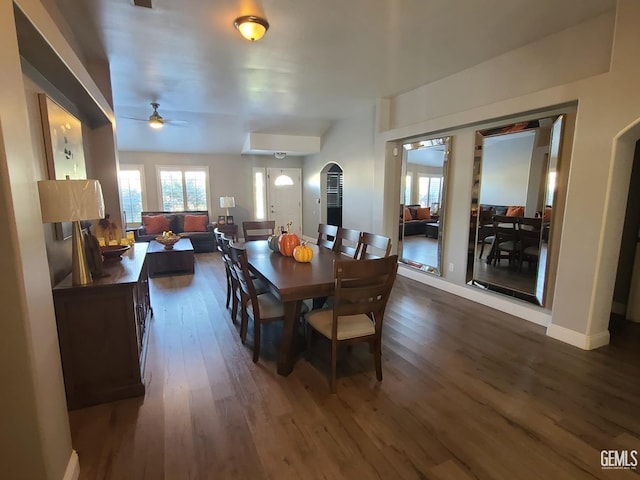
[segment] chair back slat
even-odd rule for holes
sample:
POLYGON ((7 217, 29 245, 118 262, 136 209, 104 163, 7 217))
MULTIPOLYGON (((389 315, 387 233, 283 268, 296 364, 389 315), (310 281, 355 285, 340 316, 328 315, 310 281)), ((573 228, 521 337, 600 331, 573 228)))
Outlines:
POLYGON ((260 240, 266 240, 269 236, 274 234, 275 226, 275 220, 267 220, 263 221, 246 221, 242 222, 244 242, 260 240))
POLYGON ((334 225, 324 224, 319 224, 318 229, 318 234, 317 245, 323 247, 333 250, 338 232, 338 227, 334 225))
POLYGON ((366 259, 388 257, 391 249, 391 239, 382 235, 365 232, 363 232, 360 238, 360 245, 358 255, 358 259, 366 259))
POLYGON ((349 256, 353 258, 357 258, 360 241, 361 232, 356 230, 348 229, 340 227, 338 230, 333 250, 349 256))
POLYGON ((230 244, 230 257, 232 264, 232 268, 239 283, 239 286, 245 296, 255 304, 256 293, 248 266, 248 262, 246 250, 236 245, 230 244))
POLYGON ((337 323, 338 317, 346 315, 365 314, 369 315, 375 323, 376 332, 379 332, 382 325, 384 311, 397 273, 398 263, 398 256, 394 255, 377 259, 352 261, 338 260, 334 261, 335 289, 335 300, 333 309, 334 321, 334 328, 337 323))

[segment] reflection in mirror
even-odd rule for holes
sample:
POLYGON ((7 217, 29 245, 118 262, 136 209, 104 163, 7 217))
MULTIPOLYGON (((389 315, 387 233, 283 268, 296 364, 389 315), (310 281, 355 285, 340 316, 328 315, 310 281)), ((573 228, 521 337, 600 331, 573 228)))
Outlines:
POLYGON ((446 175, 450 144, 450 136, 432 139, 421 138, 406 140, 403 145, 400 210, 399 215, 399 260, 408 265, 436 275, 441 275, 441 264, 445 206, 446 175))
POLYGON ((476 154, 474 160, 474 184, 472 190, 470 233, 470 269, 472 275, 471 284, 479 287, 506 294, 543 306, 548 265, 547 254, 555 190, 555 185, 563 116, 559 116, 514 124, 495 129, 478 131, 476 135, 476 154))

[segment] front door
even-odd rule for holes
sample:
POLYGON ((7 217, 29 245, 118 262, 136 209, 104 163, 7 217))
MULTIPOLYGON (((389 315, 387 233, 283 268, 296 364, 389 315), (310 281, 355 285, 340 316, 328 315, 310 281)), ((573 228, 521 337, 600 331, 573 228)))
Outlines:
POLYGON ((297 168, 267 168, 267 177, 268 187, 267 189, 268 219, 276 221, 276 230, 281 226, 287 227, 288 222, 292 224, 289 232, 302 236, 302 201, 301 178, 301 169, 297 168))

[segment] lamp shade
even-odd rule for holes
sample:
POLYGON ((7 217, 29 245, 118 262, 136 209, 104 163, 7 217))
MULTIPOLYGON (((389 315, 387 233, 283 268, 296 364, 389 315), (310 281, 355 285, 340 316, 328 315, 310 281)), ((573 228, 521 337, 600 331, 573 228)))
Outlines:
POLYGON ((96 180, 82 179, 84 180, 49 180, 39 181, 38 185, 43 223, 51 223, 98 219, 105 216, 104 202, 100 182, 96 180))
POLYGON ((220 207, 223 208, 234 208, 235 206, 235 198, 231 196, 227 197, 220 197, 220 207))

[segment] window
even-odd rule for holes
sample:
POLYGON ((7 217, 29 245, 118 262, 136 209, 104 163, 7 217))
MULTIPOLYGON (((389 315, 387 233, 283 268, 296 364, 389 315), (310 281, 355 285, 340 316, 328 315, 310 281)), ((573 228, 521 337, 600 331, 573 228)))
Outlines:
POLYGON ((145 208, 145 198, 143 188, 144 182, 143 165, 121 165, 118 178, 119 182, 120 200, 126 225, 124 226, 139 224, 141 223, 141 213, 145 208))
POLYGON ((412 175, 411 173, 407 173, 405 180, 404 205, 410 205, 411 203, 412 180, 412 175))
POLYGON ((164 166, 162 167, 157 167, 159 184, 160 204, 163 211, 186 211, 209 210, 208 167, 191 167, 164 166))
POLYGON ((431 207, 435 204, 439 205, 441 202, 441 194, 443 177, 439 176, 420 176, 418 185, 419 191, 419 202, 422 207, 431 207))
POLYGON ((266 202, 265 173, 263 168, 253 168, 254 178, 254 208, 255 218, 258 220, 262 220, 266 219, 266 215, 265 208, 266 202))

